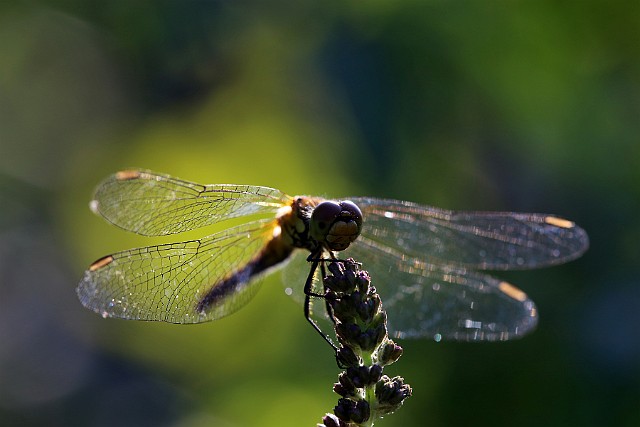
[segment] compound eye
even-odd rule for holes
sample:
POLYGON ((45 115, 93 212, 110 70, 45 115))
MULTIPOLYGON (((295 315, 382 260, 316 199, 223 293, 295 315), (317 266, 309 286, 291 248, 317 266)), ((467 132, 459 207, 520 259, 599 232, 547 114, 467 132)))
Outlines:
POLYGON ((314 210, 311 217, 310 226, 310 236, 326 248, 333 251, 341 251, 346 249, 359 236, 362 224, 362 214, 360 210, 353 202, 347 201, 338 202, 326 201, 319 204, 314 210))
POLYGON ((311 217, 311 233, 314 238, 319 241, 322 241, 326 235, 334 221, 338 218, 343 209, 338 203, 331 201, 325 201, 316 206, 311 217))
POLYGON ((350 201, 343 201, 339 204, 343 212, 348 212, 350 219, 358 224, 358 229, 360 229, 362 225, 362 213, 359 208, 356 204, 350 201))

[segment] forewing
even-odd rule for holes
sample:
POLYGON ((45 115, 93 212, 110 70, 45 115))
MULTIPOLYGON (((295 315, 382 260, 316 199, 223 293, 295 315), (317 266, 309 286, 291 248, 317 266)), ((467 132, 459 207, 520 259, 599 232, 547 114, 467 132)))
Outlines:
MULTIPOLYGON (((400 201, 358 197, 350 199, 359 206, 363 213, 364 221, 361 235, 371 241, 409 256, 433 263, 454 263, 463 267, 475 269, 494 269, 498 270, 535 268, 564 263, 580 256, 588 247, 588 238, 585 231, 570 221, 546 214, 528 214, 501 212, 456 212, 400 201)), ((357 240, 354 245, 361 244, 357 240)))
POLYGON ((106 220, 119 227, 143 235, 152 236, 178 233, 213 224, 226 219, 248 215, 274 216, 283 205, 290 203, 290 198, 278 190, 266 187, 228 184, 203 185, 144 170, 130 170, 118 172, 101 183, 96 190, 91 206, 93 211, 103 216, 106 220))
POLYGON ((521 336, 534 328, 537 322, 537 312, 534 304, 525 293, 508 283, 462 267, 431 264, 415 258, 407 257, 387 247, 383 248, 366 237, 361 237, 360 244, 349 248, 344 255, 352 257, 363 264, 362 269, 369 272, 373 284, 380 294, 383 306, 388 315, 388 326, 391 336, 397 338, 414 338, 429 337, 436 340, 477 341, 506 340, 521 336))
POLYGON ((116 253, 96 261, 86 272, 77 289, 78 296, 83 305, 103 316, 127 319, 161 321, 173 323, 197 323, 216 319, 230 314, 246 304, 257 292, 262 274, 255 275, 244 267, 263 249, 267 241, 272 238, 276 223, 272 220, 261 220, 234 227, 198 240, 140 248, 116 253), (239 281, 232 293, 227 293, 201 313, 196 308, 202 297, 223 280, 241 272, 239 281))

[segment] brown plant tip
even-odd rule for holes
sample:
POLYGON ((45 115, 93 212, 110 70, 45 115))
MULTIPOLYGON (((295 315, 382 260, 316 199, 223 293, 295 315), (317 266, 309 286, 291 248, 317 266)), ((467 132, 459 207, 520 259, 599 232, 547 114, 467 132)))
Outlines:
POLYGON ((399 359, 403 352, 403 348, 391 340, 388 340, 381 348, 378 352, 378 359, 379 363, 385 366, 393 363, 399 359))
POLYGON ((404 383, 404 378, 397 376, 392 379, 385 375, 381 379, 376 385, 375 389, 375 393, 378 403, 378 410, 382 413, 391 413, 399 408, 407 397, 411 396, 412 390, 410 386, 404 383))
POLYGON ((317 424, 317 427, 346 427, 347 425, 344 421, 340 420, 336 415, 332 414, 327 414, 323 417, 322 422, 322 424, 317 424))
POLYGON ((411 393, 411 387, 405 384, 401 377, 390 378, 383 374, 383 367, 397 361, 402 354, 403 349, 388 337, 386 313, 383 309, 383 303, 371 283, 371 278, 366 271, 360 271, 360 264, 351 259, 344 261, 331 261, 326 268, 332 273, 322 279, 326 290, 325 297, 330 315, 335 325, 334 329, 340 346, 336 352, 336 360, 339 367, 346 370, 339 375, 338 381, 332 389, 341 396, 333 412, 342 424, 335 424, 335 418, 326 419, 326 424, 354 427, 364 424, 373 426, 373 421, 396 410, 411 393))
POLYGON ((353 367, 358 366, 362 364, 362 358, 356 354, 352 348, 347 346, 341 346, 336 353, 336 359, 337 363, 340 368, 353 367))
POLYGON ((354 400, 347 398, 340 398, 338 404, 334 409, 334 413, 337 417, 346 422, 352 422, 358 424, 360 424, 368 420, 370 416, 370 404, 365 400, 354 400))

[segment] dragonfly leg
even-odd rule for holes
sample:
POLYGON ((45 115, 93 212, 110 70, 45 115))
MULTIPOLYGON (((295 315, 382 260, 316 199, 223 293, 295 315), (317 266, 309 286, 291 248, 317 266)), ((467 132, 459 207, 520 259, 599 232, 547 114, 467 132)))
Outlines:
MULTIPOLYGON (((324 296, 326 310, 329 317, 334 325, 335 327, 336 323, 336 320, 330 303, 330 299, 326 296, 324 296)), ((321 274, 323 279, 327 276, 325 266, 325 260, 320 261, 321 274)), ((335 258, 329 261, 334 263, 335 258)), ((325 291, 326 293, 326 288, 325 291)))
POLYGON ((311 297, 317 297, 324 298, 324 295, 320 295, 312 292, 313 278, 316 270, 321 260, 315 259, 312 263, 311 269, 304 286, 305 300, 304 310, 305 318, 330 346, 336 351, 338 350, 335 344, 331 340, 321 329, 317 324, 311 317, 311 297))
POLYGON ((318 265, 321 265, 321 271, 324 278, 324 262, 326 259, 316 256, 318 255, 313 253, 307 258, 307 262, 311 262, 311 270, 305 283, 304 290, 305 295, 308 296, 320 298, 325 298, 325 294, 319 294, 312 291, 313 285, 313 277, 317 269, 318 265))

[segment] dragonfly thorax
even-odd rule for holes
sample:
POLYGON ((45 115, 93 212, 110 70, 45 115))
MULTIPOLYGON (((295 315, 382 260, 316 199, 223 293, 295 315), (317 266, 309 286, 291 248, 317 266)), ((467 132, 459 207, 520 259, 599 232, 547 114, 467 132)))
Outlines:
POLYGON ((304 196, 297 196, 291 203, 279 212, 278 221, 285 244, 289 245, 296 248, 302 248, 314 253, 320 249, 321 245, 309 236, 310 221, 313 210, 318 203, 318 199, 304 196))

